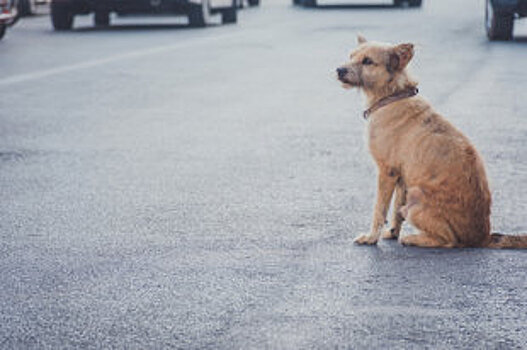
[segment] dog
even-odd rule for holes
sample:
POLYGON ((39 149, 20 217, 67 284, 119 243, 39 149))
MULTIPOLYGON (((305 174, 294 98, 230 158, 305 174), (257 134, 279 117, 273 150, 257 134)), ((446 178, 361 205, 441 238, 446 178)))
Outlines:
POLYGON ((491 197, 483 160, 467 137, 434 110, 428 102, 418 95, 417 82, 410 77, 406 67, 414 56, 414 45, 407 43, 394 45, 371 42, 359 35, 357 48, 351 53, 350 61, 337 69, 338 79, 345 88, 358 88, 366 95, 368 109, 363 113, 368 122, 368 140, 370 152, 376 162, 378 173, 376 202, 370 232, 355 238, 355 244, 375 245, 381 237, 385 239, 398 239, 401 244, 421 247, 438 248, 484 247, 493 248, 527 248, 527 235, 506 235, 490 232, 491 197), (417 229, 417 234, 401 235, 401 227, 405 219, 417 229), (390 229, 383 232, 387 214, 394 195, 394 206, 390 229))

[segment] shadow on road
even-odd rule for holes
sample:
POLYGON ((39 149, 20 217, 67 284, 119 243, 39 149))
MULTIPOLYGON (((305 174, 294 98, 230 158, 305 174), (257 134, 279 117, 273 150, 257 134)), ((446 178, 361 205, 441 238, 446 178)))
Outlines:
POLYGON ((137 31, 142 30, 146 31, 155 30, 172 30, 176 29, 181 30, 188 30, 205 29, 217 26, 219 26, 215 24, 211 24, 206 27, 208 28, 198 28, 190 26, 187 24, 181 24, 121 24, 113 25, 106 27, 92 27, 94 26, 79 27, 72 30, 72 32, 108 32, 131 31, 137 31))
MULTIPOLYGON (((391 5, 379 4, 381 5, 369 4, 365 4, 361 5, 361 4, 350 5, 342 4, 336 5, 318 5, 315 7, 304 7, 305 9, 318 10, 316 9, 327 10, 340 10, 344 9, 357 10, 373 10, 384 9, 403 10, 407 11, 412 9, 391 5)), ((421 8, 416 8, 413 10, 418 10, 421 8)))
POLYGON ((527 36, 516 36, 516 38, 515 36, 511 42, 514 43, 525 43, 523 44, 527 43, 527 36))

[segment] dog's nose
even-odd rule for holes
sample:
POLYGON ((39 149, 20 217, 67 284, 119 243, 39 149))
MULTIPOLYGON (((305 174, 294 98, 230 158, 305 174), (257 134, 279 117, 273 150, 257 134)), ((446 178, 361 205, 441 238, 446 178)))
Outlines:
POLYGON ((341 68, 337 68, 337 74, 339 78, 343 78, 348 72, 346 68, 345 68, 339 67, 341 68))

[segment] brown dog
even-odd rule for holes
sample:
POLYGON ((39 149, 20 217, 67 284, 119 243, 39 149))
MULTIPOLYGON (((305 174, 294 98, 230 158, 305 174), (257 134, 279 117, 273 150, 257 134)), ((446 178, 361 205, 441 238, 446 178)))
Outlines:
POLYGON ((370 232, 355 239, 357 244, 376 244, 380 236, 394 192, 395 198, 391 228, 382 237, 390 239, 399 238, 400 244, 427 247, 446 247, 527 248, 527 236, 512 236, 490 233, 490 218, 491 196, 482 159, 467 137, 441 116, 423 99, 417 96, 417 83, 409 77, 405 68, 414 55, 413 44, 390 45, 368 42, 359 35, 359 46, 352 52, 350 62, 337 69, 338 78, 346 88, 357 87, 365 93, 369 107, 364 115, 368 120, 369 149, 378 166, 378 179, 377 198, 370 232), (418 234, 399 237, 402 223, 405 219, 418 229, 418 234))

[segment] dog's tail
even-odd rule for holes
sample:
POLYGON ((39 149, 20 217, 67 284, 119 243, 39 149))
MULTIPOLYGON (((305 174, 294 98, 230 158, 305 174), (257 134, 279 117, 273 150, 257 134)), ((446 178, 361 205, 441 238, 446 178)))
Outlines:
POLYGON ((507 235, 498 233, 494 233, 490 235, 490 239, 488 243, 487 248, 500 249, 527 249, 527 235, 507 235))

